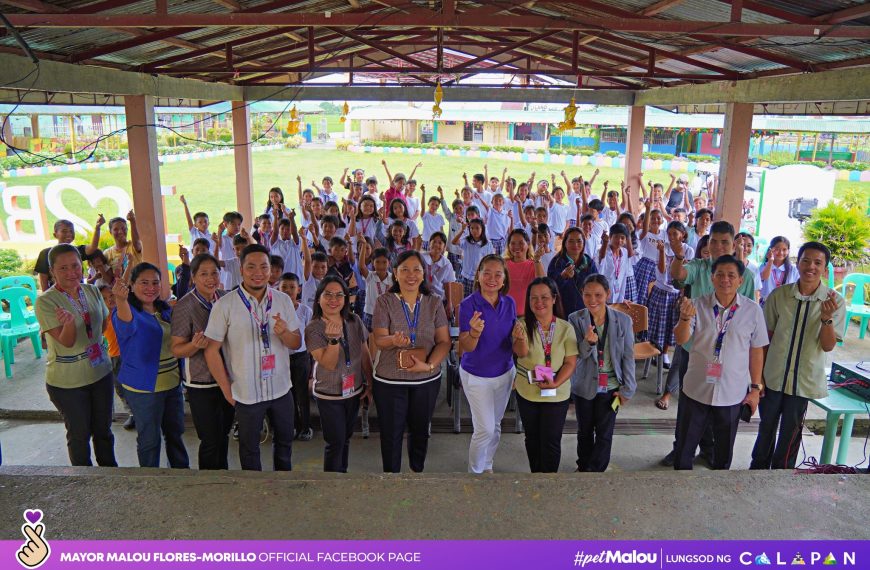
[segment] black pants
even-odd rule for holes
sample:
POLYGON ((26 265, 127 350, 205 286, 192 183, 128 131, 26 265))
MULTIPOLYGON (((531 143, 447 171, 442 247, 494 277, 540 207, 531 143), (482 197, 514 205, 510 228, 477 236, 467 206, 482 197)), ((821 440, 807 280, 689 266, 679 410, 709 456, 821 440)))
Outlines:
POLYGON ((319 412, 324 439, 326 443, 324 454, 324 471, 346 473, 348 469, 350 441, 354 430, 354 426, 359 410, 361 395, 341 400, 329 400, 321 398, 315 398, 319 412))
POLYGON ((693 466, 695 451, 705 430, 712 426, 713 434, 713 454, 712 469, 730 469, 740 414, 741 404, 729 406, 715 406, 703 404, 681 393, 680 408, 683 413, 682 421, 678 426, 674 468, 678 470, 691 470, 693 466))
POLYGON ((578 425, 577 458, 577 465, 580 472, 604 472, 609 464, 611 453, 613 434, 617 412, 613 410, 612 406, 615 390, 611 390, 606 393, 597 394, 590 401, 572 393, 578 425))
POLYGON ((260 436, 264 420, 268 416, 273 436, 273 462, 275 471, 291 471, 292 442, 294 435, 294 405, 292 391, 288 391, 285 395, 275 399, 254 404, 244 404, 236 401, 235 414, 239 430, 239 453, 242 470, 262 470, 260 455, 260 436))
POLYGON ((66 429, 68 454, 72 466, 92 466, 91 453, 91 440, 93 440, 94 455, 99 466, 117 467, 114 451, 114 438, 111 430, 113 399, 113 374, 109 373, 98 381, 83 387, 67 389, 46 385, 47 391, 51 401, 63 417, 66 429))
MULTIPOLYGON (((677 345, 674 350, 673 360, 668 375, 668 386, 672 385, 672 375, 678 375, 678 385, 681 395, 684 377, 688 368, 689 354, 682 346, 677 345)), ((713 431, 712 425, 708 424, 704 429, 699 443, 701 452, 711 458, 714 458, 713 431)), ((676 450, 676 441, 680 426, 682 410, 678 406, 673 448, 676 450)), ((682 397, 680 397, 678 402, 682 403, 682 397)))
POLYGON ((301 433, 306 431, 311 427, 310 422, 310 403, 309 394, 310 356, 308 352, 303 352, 290 355, 290 368, 292 383, 292 390, 294 398, 294 422, 296 433, 301 433))
POLYGON ((121 359, 119 355, 118 357, 112 357, 111 359, 114 377, 114 390, 120 400, 125 411, 132 415, 129 405, 126 400, 124 390, 118 376, 121 364, 121 359))
POLYGON ((569 405, 569 399, 559 402, 535 402, 524 399, 521 395, 517 394, 517 405, 522 421, 525 434, 525 447, 529 461, 530 471, 534 473, 553 473, 558 472, 561 458, 561 441, 569 405))
POLYGON ((791 469, 795 467, 798 453, 801 447, 803 423, 809 400, 802 397, 785 394, 780 391, 766 389, 764 397, 760 400, 759 411, 761 422, 752 455, 750 469, 791 469))
POLYGON ((228 469, 228 460, 229 432, 234 420, 235 410, 225 398, 221 389, 215 388, 188 388, 187 393, 192 417, 196 432, 200 442, 198 453, 198 469, 205 470, 228 469))
POLYGON ((384 472, 401 473, 402 445, 406 428, 408 432, 408 454, 410 467, 413 472, 423 472, 428 447, 429 427, 441 383, 440 379, 423 384, 408 386, 375 381, 373 391, 380 431, 381 452, 384 472))

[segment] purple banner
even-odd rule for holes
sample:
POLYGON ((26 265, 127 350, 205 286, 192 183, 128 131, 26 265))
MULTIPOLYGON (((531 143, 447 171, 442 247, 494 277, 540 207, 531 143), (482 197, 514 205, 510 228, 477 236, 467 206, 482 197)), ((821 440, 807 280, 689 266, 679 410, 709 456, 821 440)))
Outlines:
POLYGON ((18 541, 0 541, 0 569, 35 568, 77 570, 101 568, 112 569, 184 569, 203 568, 221 570, 245 568, 268 569, 288 568, 395 569, 406 568, 418 570, 557 569, 725 569, 765 566, 870 568, 870 542, 866 541, 441 541, 75 541, 51 540, 50 532, 40 524, 26 524, 22 525, 22 539, 18 541))

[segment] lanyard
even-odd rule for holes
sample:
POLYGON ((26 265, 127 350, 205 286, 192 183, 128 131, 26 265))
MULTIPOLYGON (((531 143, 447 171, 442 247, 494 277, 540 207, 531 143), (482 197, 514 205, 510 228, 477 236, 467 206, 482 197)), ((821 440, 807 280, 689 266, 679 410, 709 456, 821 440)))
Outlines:
POLYGON ((264 351, 270 353, 269 316, 272 305, 272 295, 271 290, 267 292, 268 299, 266 308, 264 314, 264 319, 262 323, 242 290, 242 287, 238 287, 237 292, 243 303, 249 312, 250 315, 259 329, 264 351))
POLYGON ((193 289, 193 293, 195 297, 202 306, 210 313, 214 302, 217 298, 216 292, 214 295, 212 300, 210 301, 206 299, 195 289, 193 289))
POLYGON ((362 218, 360 221, 362 227, 362 231, 363 235, 367 235, 367 230, 371 223, 372 218, 368 218, 362 218))
POLYGON ((400 298, 404 314, 409 330, 409 336, 412 348, 416 345, 416 337, 421 301, 419 294, 415 302, 413 313, 413 321, 411 318, 407 305, 404 300, 400 298))
POLYGON ((730 322, 739 306, 737 303, 734 303, 728 311, 724 321, 720 326, 719 321, 719 305, 714 305, 713 310, 716 321, 718 332, 714 347, 714 354, 715 362, 720 362, 720 355, 724 339, 730 322))
POLYGON ((75 311, 81 316, 84 323, 87 336, 89 340, 94 340, 94 333, 91 321, 89 309, 82 287, 78 287, 78 300, 74 298, 67 292, 55 285, 56 289, 66 296, 75 311))
POLYGON ((431 284, 433 281, 433 279, 432 264, 425 264, 425 268, 427 281, 431 284))
POLYGON ((621 263, 621 250, 619 257, 611 250, 612 255, 615 268, 615 276, 618 281, 619 278, 621 263))
POLYGON ((351 363, 351 358, 348 338, 346 324, 344 320, 342 320, 342 328, 343 334, 339 341, 341 347, 343 352, 346 369, 350 371, 351 363))
MULTIPOLYGON (((598 336, 597 349, 599 372, 603 372, 604 368, 606 340, 609 326, 609 316, 606 311, 603 329, 598 336)), ((590 315, 590 320, 593 326, 597 327, 594 323, 594 318, 590 315)))
POLYGON ((782 285, 786 277, 787 270, 784 267, 782 271, 779 279, 777 279, 777 272, 775 271, 776 267, 772 265, 771 270, 772 275, 776 288, 782 285))
POLYGON ((551 361, 552 345, 554 337, 556 325, 556 317, 554 316, 551 322, 548 333, 546 337, 544 335, 543 329, 539 321, 536 324, 543 347, 545 359, 545 367, 551 367, 551 361))

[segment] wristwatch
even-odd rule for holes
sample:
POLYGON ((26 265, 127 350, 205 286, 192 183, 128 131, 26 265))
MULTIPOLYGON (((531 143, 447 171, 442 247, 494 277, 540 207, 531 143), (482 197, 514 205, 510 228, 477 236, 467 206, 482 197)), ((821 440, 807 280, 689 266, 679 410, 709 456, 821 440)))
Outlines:
POLYGON ((833 319, 831 318, 826 320, 821 320, 821 324, 824 325, 832 325, 833 323, 833 319))
POLYGON ((764 386, 761 384, 757 384, 753 383, 752 385, 751 383, 751 389, 754 390, 758 390, 759 392, 763 391, 764 386))
POLYGON ((327 341, 329 345, 336 345, 340 343, 339 338, 331 338, 327 337, 327 341))

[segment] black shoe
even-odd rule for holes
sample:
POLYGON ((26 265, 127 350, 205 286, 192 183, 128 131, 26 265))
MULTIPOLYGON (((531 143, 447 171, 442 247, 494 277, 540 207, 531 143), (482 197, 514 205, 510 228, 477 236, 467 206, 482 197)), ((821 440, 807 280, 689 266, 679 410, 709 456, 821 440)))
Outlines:
POLYGON ((123 424, 122 427, 126 430, 130 431, 135 429, 135 421, 134 417, 131 413, 123 424))
POLYGON ((713 461, 712 452, 701 451, 695 458, 695 463, 702 464, 710 469, 714 469, 713 465, 713 461))
POLYGON ((671 451, 658 463, 662 466, 669 467, 673 467, 675 462, 675 451, 671 451))

